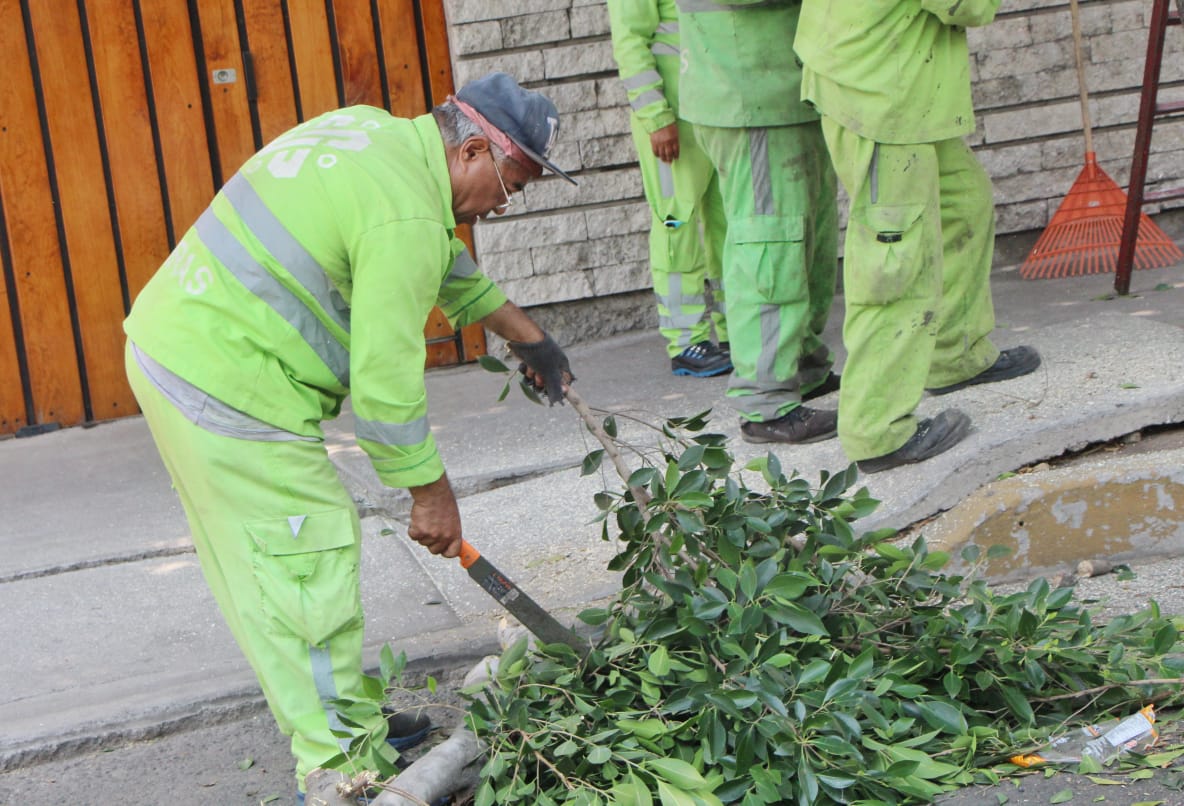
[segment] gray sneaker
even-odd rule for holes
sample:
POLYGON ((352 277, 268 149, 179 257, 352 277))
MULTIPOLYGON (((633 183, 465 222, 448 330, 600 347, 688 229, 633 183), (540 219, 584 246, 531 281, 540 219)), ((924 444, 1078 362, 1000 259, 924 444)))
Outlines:
POLYGON ((805 406, 798 406, 783 416, 767 422, 741 421, 741 434, 744 441, 757 444, 773 442, 799 444, 821 441, 835 436, 837 432, 837 411, 813 409, 805 406))
POLYGON ((961 382, 928 390, 932 395, 944 395, 974 385, 1002 381, 1022 376, 1031 373, 1041 365, 1040 354, 1031 346, 1019 346, 1001 351, 994 364, 971 378, 961 382))
POLYGON ((913 436, 897 450, 882 456, 857 461, 858 468, 861 472, 870 474, 884 471, 906 464, 920 462, 945 452, 963 439, 971 430, 971 420, 966 414, 957 409, 947 409, 934 417, 921 420, 913 436))

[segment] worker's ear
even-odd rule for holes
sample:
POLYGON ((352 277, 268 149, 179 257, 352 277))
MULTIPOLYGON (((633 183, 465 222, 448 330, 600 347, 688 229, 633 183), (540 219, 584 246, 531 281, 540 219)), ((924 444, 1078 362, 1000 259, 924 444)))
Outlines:
POLYGON ((490 149, 490 144, 488 139, 482 136, 473 136, 466 139, 461 145, 459 151, 460 160, 467 165, 474 163, 481 159, 486 159, 485 155, 490 149))

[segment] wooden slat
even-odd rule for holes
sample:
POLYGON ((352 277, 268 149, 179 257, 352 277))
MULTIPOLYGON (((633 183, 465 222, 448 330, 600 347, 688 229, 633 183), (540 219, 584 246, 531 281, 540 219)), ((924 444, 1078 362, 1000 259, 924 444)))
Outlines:
POLYGON ((24 33, 20 3, 15 0, 0 0, 0 53, 4 53, 5 69, 0 85, 0 196, 4 209, 33 403, 33 417, 36 423, 76 424, 84 419, 83 398, 63 270, 47 162, 45 156, 30 60, 24 33))
POLYGON ((127 45, 139 41, 132 0, 87 0, 86 13, 93 49, 93 57, 107 147, 108 169, 114 196, 126 279, 130 296, 133 300, 168 254, 169 248, 163 201, 154 153, 151 121, 139 49, 127 45))
POLYGON ((292 46, 300 98, 302 119, 307 120, 325 112, 338 108, 341 104, 338 97, 336 79, 326 7, 323 0, 290 0, 288 7, 292 46))
POLYGON ((430 105, 424 95, 423 73, 416 30, 415 10, 411 2, 388 2, 380 4, 379 15, 389 97, 389 110, 397 117, 415 117, 429 110, 430 105))
POLYGON ((90 82, 77 6, 42 3, 29 4, 57 181, 59 206, 73 283, 75 317, 80 336, 92 417, 100 419, 131 415, 138 411, 123 369, 123 334, 121 324, 125 312, 112 222, 107 203, 107 187, 93 102, 88 90, 90 82))
MULTIPOLYGON (((6 278, 12 274, 12 268, 5 259, 0 264, 0 378, 6 379, 0 386, 0 435, 14 433, 27 424, 26 412, 17 351, 6 278)), ((0 111, 0 119, 4 115, 0 111)), ((0 259, 4 254, 0 252, 0 259)))
POLYGON ((214 191, 209 149, 205 126, 190 22, 186 5, 174 2, 149 2, 140 4, 144 27, 150 74, 150 87, 155 108, 174 238, 179 239, 209 203, 214 191))
POLYGON ((384 102, 383 97, 374 22, 369 4, 355 0, 336 0, 333 4, 336 24, 338 51, 340 55, 344 106, 363 104, 382 107, 384 102))
POLYGON ((429 101, 432 106, 441 103, 454 88, 454 84, 448 40, 447 23, 442 0, 423 0, 421 7, 424 28, 425 54, 432 96, 429 101))
POLYGON ((236 19, 234 0, 198 0, 197 6, 206 71, 200 78, 208 90, 218 152, 218 165, 223 183, 233 175, 238 169, 256 150, 251 120, 246 80, 236 19), (215 75, 226 75, 222 71, 234 71, 235 79, 232 83, 215 81, 215 75))
POLYGON ((243 7, 249 49, 252 56, 253 71, 258 94, 256 106, 264 145, 297 124, 295 97, 290 67, 287 39, 280 0, 249 0, 243 7))

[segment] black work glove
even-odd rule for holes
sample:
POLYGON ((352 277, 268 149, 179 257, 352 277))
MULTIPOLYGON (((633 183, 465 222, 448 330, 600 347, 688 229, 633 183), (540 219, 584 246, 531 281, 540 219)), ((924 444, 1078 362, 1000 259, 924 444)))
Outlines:
POLYGON ((570 382, 574 380, 567 357, 557 343, 548 335, 544 334, 544 339, 534 342, 521 342, 509 341, 508 345, 515 355, 522 360, 519 370, 525 378, 525 372, 528 367, 535 375, 536 386, 540 378, 548 399, 551 405, 564 402, 563 386, 565 372, 570 382))

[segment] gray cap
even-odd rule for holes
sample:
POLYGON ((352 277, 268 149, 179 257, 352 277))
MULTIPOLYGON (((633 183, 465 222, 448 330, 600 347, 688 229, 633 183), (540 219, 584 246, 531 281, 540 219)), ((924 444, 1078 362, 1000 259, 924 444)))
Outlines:
POLYGON ((501 72, 495 72, 468 83, 455 94, 457 99, 473 107, 494 126, 505 134, 534 162, 572 183, 578 183, 548 159, 547 155, 556 138, 559 128, 559 115, 553 103, 540 93, 524 89, 509 75, 501 72))

